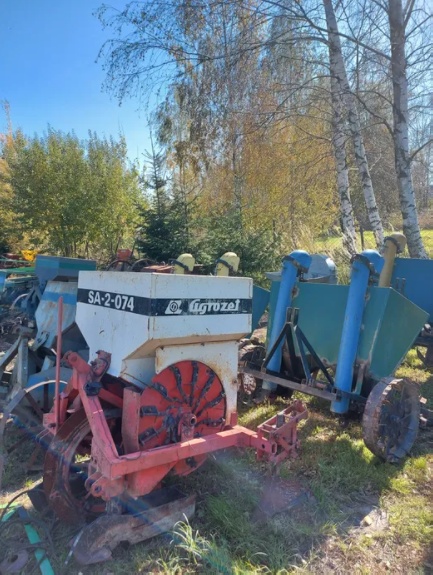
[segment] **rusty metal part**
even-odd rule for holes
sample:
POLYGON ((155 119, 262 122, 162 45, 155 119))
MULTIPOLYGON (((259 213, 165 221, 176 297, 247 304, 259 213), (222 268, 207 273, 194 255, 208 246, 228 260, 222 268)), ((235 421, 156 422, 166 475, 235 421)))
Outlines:
POLYGON ((268 454, 275 455, 280 459, 295 454, 297 442, 292 440, 290 429, 301 419, 306 416, 306 410, 290 416, 279 431, 273 434, 272 423, 268 423, 270 429, 261 429, 258 433, 236 425, 236 417, 230 417, 229 427, 218 431, 225 423, 215 416, 223 401, 219 392, 220 384, 212 370, 197 361, 197 376, 194 375, 194 362, 179 362, 176 366, 185 377, 186 387, 179 386, 179 372, 168 367, 167 386, 157 380, 165 370, 155 377, 148 387, 147 401, 141 403, 140 394, 131 394, 127 401, 128 409, 122 416, 122 435, 125 439, 124 447, 129 446, 126 453, 120 454, 105 418, 99 396, 88 397, 82 388, 87 378, 85 372, 76 380, 82 402, 93 433, 91 454, 100 475, 98 479, 101 489, 98 495, 108 501, 116 491, 121 492, 122 481, 130 495, 136 497, 151 492, 170 470, 183 475, 189 473, 199 465, 209 453, 234 446, 256 448, 263 457, 268 454), (174 426, 179 409, 196 416, 197 422, 194 438, 184 441, 179 436, 178 422, 174 426), (135 430, 139 431, 138 435, 140 450, 134 451, 134 438, 135 430), (159 401, 161 406, 166 406, 168 420, 157 406, 159 401), (182 363, 188 364, 188 370, 184 373, 182 363), (182 392, 189 398, 185 403, 182 392), (196 434, 203 433, 201 437, 196 434))
POLYGON ((100 517, 84 528, 73 550, 74 557, 80 565, 90 565, 111 559, 113 549, 122 542, 134 544, 164 533, 171 530, 177 522, 192 518, 195 511, 195 495, 185 497, 175 488, 156 491, 145 497, 135 500, 124 501, 128 514, 122 515, 118 514, 106 515, 100 517))
MULTIPOLYGON (((266 354, 266 351, 264 346, 260 344, 254 344, 250 343, 244 345, 239 351, 239 365, 243 367, 247 365, 248 361, 248 366, 260 369, 261 364, 266 354)), ((257 378, 250 374, 239 371, 238 378, 240 391, 248 396, 252 395, 261 384, 262 380, 257 378)))
MULTIPOLYGON (((3 416, 0 422, 0 488, 1 486, 3 470, 7 462, 8 456, 22 445, 26 441, 31 441, 35 444, 35 448, 29 459, 25 462, 24 467, 29 471, 35 463, 36 459, 42 447, 45 451, 48 447, 52 436, 43 426, 44 409, 39 406, 32 394, 35 390, 39 392, 40 388, 48 389, 48 386, 53 384, 54 380, 47 381, 38 383, 28 388, 19 390, 13 398, 3 409, 3 416), (8 425, 14 424, 14 428, 21 435, 12 443, 8 440, 6 432, 8 425)), ((61 380, 60 385, 66 385, 61 380)))
POLYGON ((365 443, 372 452, 381 459, 393 463, 397 463, 409 453, 414 443, 418 433, 420 413, 420 398, 419 387, 415 384, 402 379, 384 378, 376 384, 367 399, 362 422, 363 434, 365 443))
POLYGON ((156 261, 149 258, 143 258, 134 262, 132 266, 131 271, 138 272, 143 270, 143 268, 148 268, 149 266, 160 265, 156 261))
MULTIPOLYGON (((89 422, 83 409, 71 415, 61 427, 53 439, 45 458, 43 481, 44 490, 50 506, 60 518, 69 523, 78 523, 90 517, 94 517, 105 511, 105 502, 98 497, 94 497, 85 487, 89 472, 89 465, 92 437, 89 422)), ((116 422, 120 420, 121 410, 107 410, 104 414, 112 429, 116 428, 116 422)))
POLYGON ((259 440, 264 439, 268 440, 274 447, 271 453, 257 445, 257 455, 258 459, 266 459, 270 462, 276 464, 280 463, 289 456, 296 457, 300 444, 297 435, 297 425, 302 419, 306 419, 308 415, 307 409, 300 400, 296 400, 285 409, 258 426, 257 431, 259 440))
MULTIPOLYGON (((140 397, 140 417, 138 425, 138 438, 141 450, 157 447, 208 435, 222 430, 225 424, 226 401, 222 383, 214 371, 203 363, 196 361, 182 361, 168 367, 154 377, 151 383, 142 393, 140 397)), ((202 464, 206 456, 201 456, 187 462, 181 462, 174 467, 173 472, 180 475, 189 473, 202 464)))
MULTIPOLYGON (((256 370, 249 367, 240 367, 240 372, 252 375, 258 379, 261 378, 265 378, 269 381, 285 388, 289 388, 295 391, 299 391, 306 394, 311 395, 332 401, 336 398, 336 393, 324 390, 305 383, 300 383, 281 376, 276 376, 266 372, 256 370)), ((345 394, 349 396, 351 394, 345 394)))
POLYGON ((132 266, 132 265, 131 261, 123 259, 115 259, 107 266, 106 270, 109 271, 119 271, 117 272, 130 271, 132 266))
MULTIPOLYGON (((295 456, 298 445, 295 425, 308 414, 301 403, 297 402, 261 426, 257 433, 237 425, 234 413, 226 425, 226 399, 221 381, 213 370, 199 361, 181 361, 170 365, 155 376, 142 392, 128 386, 123 390, 122 409, 117 411, 118 416, 104 412, 105 401, 102 388, 99 395, 86 395, 85 385, 96 377, 95 371, 75 354, 69 354, 68 359, 75 369, 64 396, 75 390, 78 394, 83 408, 73 412, 66 420, 54 438, 45 462, 44 477, 44 488, 52 508, 60 518, 75 522, 112 508, 117 497, 139 497, 159 488, 160 483, 169 472, 180 475, 186 475, 198 467, 210 453, 233 446, 255 448, 261 458, 267 457, 275 464, 290 456, 295 456)), ((97 352, 101 359, 103 352, 97 352)))
MULTIPOLYGON (((128 478, 128 492, 133 496, 140 496, 156 488, 162 479, 170 472, 179 475, 187 475, 200 466, 206 460, 206 452, 176 458, 168 462, 160 462, 156 448, 181 443, 186 445, 189 441, 213 434, 223 429, 225 425, 226 399, 222 383, 214 371, 203 363, 196 361, 181 361, 169 366, 156 375, 141 393, 135 393, 129 389, 125 390, 124 415, 122 421, 122 435, 125 449, 127 454, 140 451, 148 454, 148 459, 154 461, 153 465, 130 474, 128 478)), ((104 485, 102 496, 107 496, 108 485, 104 485)), ((121 476, 128 472, 125 464, 121 476)))
POLYGON ((167 264, 158 264, 146 266, 138 267, 138 261, 136 266, 135 264, 135 268, 134 271, 137 271, 151 273, 172 273, 173 267, 173 265, 167 264))

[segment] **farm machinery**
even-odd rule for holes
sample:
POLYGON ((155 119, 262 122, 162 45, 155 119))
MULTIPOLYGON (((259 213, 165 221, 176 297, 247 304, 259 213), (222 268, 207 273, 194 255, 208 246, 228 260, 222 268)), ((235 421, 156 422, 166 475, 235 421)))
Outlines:
POLYGON ((395 257, 403 252, 406 245, 406 239, 404 235, 399 233, 395 233, 386 238, 384 254, 386 267, 380 278, 380 285, 392 287, 429 314, 427 320, 414 343, 418 347, 426 348, 425 356, 417 349, 418 356, 427 368, 433 368, 433 293, 431 287, 433 283, 433 260, 401 257, 395 257))
POLYGON ((176 273, 144 273, 109 271, 79 271, 75 323, 89 347, 90 364, 77 349, 66 352, 61 361, 72 371, 67 383, 60 378, 60 359, 65 345, 62 341, 65 292, 58 299, 57 361, 53 397, 51 402, 52 380, 42 381, 16 393, 5 410, 3 421, 13 412, 16 418, 46 451, 43 470, 44 508, 48 507, 66 522, 86 524, 74 546, 74 555, 81 564, 91 564, 110 558, 112 550, 122 541, 136 542, 171 529, 176 522, 192 515, 196 504, 193 496, 185 497, 174 488, 161 485, 167 475, 184 476, 197 469, 210 453, 233 446, 256 449, 259 458, 276 464, 297 454, 297 423, 308 415, 301 401, 296 401, 252 431, 237 424, 238 342, 246 334, 251 332, 253 287, 251 278, 231 277, 228 272, 237 266, 239 259, 229 252, 220 260, 216 276, 190 275, 193 263, 190 258, 178 257, 176 273), (39 419, 22 415, 23 408, 27 413, 36 411, 39 419), (50 408, 39 401, 48 399, 50 408))
MULTIPOLYGON (((310 256, 305 251, 294 252, 284 259, 280 280, 274 289, 278 294, 271 303, 267 346, 250 346, 243 358, 242 377, 247 382, 263 383, 256 402, 269 398, 279 386, 290 393, 297 391, 329 401, 332 412, 341 417, 352 411, 363 413, 362 423, 364 440, 368 448, 381 459, 396 463, 409 452, 416 438, 420 420, 420 393, 417 385, 392 376, 410 348, 417 339, 428 317, 427 312, 396 290, 387 286, 382 275, 383 288, 378 286, 380 275, 386 261, 375 250, 366 250, 352 258, 351 282, 349 286, 302 282, 302 275, 308 271, 310 256)), ((393 268, 388 262, 385 271, 393 268)))
POLYGON ((28 250, 24 250, 21 255, 8 253, 0 255, 0 304, 1 308, 0 315, 0 320, 7 312, 8 306, 18 297, 23 293, 29 291, 33 285, 36 279, 32 265, 35 256, 35 252, 28 250))
MULTIPOLYGON (((171 266, 174 273, 121 271, 117 265, 109 271, 80 271, 76 288, 75 326, 88 346, 89 364, 79 347, 66 351, 67 333, 63 328, 64 296, 57 297, 57 361, 53 380, 41 381, 15 394, 4 414, 4 419, 28 398, 29 407, 41 417, 27 429, 46 450, 43 473, 44 505, 62 519, 83 526, 72 548, 77 561, 85 565, 107 560, 121 541, 137 542, 171 529, 176 522, 194 514, 194 496, 185 496, 165 481, 170 476, 185 476, 199 468, 209 454, 229 447, 254 448, 259 458, 277 464, 296 455, 298 445, 297 424, 308 415, 304 406, 298 399, 253 431, 237 424, 238 356, 240 340, 252 331, 254 289, 251 278, 232 277, 239 260, 230 252, 220 259, 216 276, 193 275, 194 258, 185 253, 171 266), (61 377, 60 369, 70 369, 68 378, 61 377)), ((341 416, 352 410, 363 412, 363 429, 366 446, 381 459, 396 462, 407 454, 415 441, 421 411, 418 386, 391 376, 427 321, 428 314, 393 288, 377 286, 385 260, 375 251, 367 250, 353 258, 350 286, 333 285, 335 268, 325 257, 323 273, 309 275, 312 256, 297 250, 284 258, 281 272, 274 280, 271 292, 267 347, 254 349, 242 362, 241 375, 263 381, 262 392, 267 397, 277 385, 330 401, 332 411, 341 416)), ((268 295, 261 293, 261 305, 264 309, 268 295)))
MULTIPOLYGON (((75 324, 75 315, 78 274, 80 270, 96 270, 96 262, 92 260, 37 255, 32 277, 25 276, 27 282, 22 284, 23 291, 14 299, 12 319, 17 313, 20 320, 25 317, 25 321, 18 322, 15 327, 14 341, 8 350, 0 359, 0 396, 13 397, 17 391, 54 377, 55 354, 53 350, 56 344, 58 332, 57 319, 57 305, 59 298, 63 297, 64 309, 61 330, 63 334, 63 353, 70 349, 80 351, 85 356, 87 345, 75 324), (8 371, 6 367, 14 361, 13 369, 8 371)), ((72 371, 62 368, 62 377, 68 379, 72 371)), ((42 397, 36 397, 37 403, 42 406, 42 397)), ((47 408, 48 397, 45 397, 45 408, 47 408)))

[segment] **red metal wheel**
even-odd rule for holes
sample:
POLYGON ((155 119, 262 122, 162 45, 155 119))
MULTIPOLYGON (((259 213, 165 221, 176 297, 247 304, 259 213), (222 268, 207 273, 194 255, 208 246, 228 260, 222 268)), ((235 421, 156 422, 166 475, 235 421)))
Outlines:
MULTIPOLYGON (((226 401, 223 385, 215 372, 205 364, 197 361, 181 361, 166 368, 154 377, 151 383, 143 392, 141 398, 139 437, 140 450, 145 450, 215 433, 223 429, 225 425, 226 401)), ((173 468, 173 472, 180 475, 188 474, 195 469, 204 461, 206 456, 201 456, 191 460, 179 463, 173 468)))
MULTIPOLYGON (((90 496, 84 484, 88 476, 88 462, 90 458, 92 435, 89 422, 83 408, 69 417, 60 428, 51 443, 45 458, 43 478, 44 490, 50 506, 61 519, 69 523, 78 523, 103 513, 106 509, 106 503, 101 499, 90 496)), ((120 432, 121 410, 113 409, 104 412, 114 437, 118 437, 120 432)))

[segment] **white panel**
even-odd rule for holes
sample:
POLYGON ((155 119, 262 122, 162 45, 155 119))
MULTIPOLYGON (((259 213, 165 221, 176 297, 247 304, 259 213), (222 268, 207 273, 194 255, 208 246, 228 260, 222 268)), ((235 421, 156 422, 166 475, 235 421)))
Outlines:
MULTIPOLYGON (((76 321, 90 348, 90 359, 94 357, 97 351, 101 349, 113 354, 109 373, 118 377, 123 370, 121 360, 136 359, 154 356, 156 347, 220 341, 235 341, 251 331, 251 313, 231 313, 241 307, 239 301, 252 299, 252 279, 240 278, 123 272, 94 272, 84 271, 79 274, 79 287, 76 321), (171 311, 163 300, 175 300, 183 302, 183 311, 171 311), (123 309, 113 308, 116 294, 122 294, 123 300, 116 298, 122 305, 123 309), (139 300, 135 297, 147 299, 140 301, 143 309, 137 314, 139 300), (159 304, 158 311, 145 307, 159 304), (212 300, 230 300, 228 304, 212 300), (143 313, 158 313, 163 315, 143 315, 143 313), (133 296, 134 301, 127 298, 133 296)), ((135 378, 140 370, 136 364, 133 371, 135 378)), ((147 365, 143 373, 150 373, 147 365)))

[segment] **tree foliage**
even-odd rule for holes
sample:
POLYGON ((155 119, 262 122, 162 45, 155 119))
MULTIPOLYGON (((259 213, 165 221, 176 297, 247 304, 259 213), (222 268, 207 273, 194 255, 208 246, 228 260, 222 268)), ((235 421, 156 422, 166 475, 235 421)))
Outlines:
POLYGON ((148 198, 148 204, 140 210, 141 220, 138 232, 137 247, 145 257, 161 262, 167 262, 184 252, 195 252, 194 247, 189 244, 187 234, 187 222, 182 218, 184 209, 180 198, 169 194, 165 172, 165 157, 161 151, 156 151, 152 143, 152 151, 147 155, 148 171, 148 176, 145 182, 148 198))
POLYGON ((4 135, 0 151, 2 176, 0 183, 0 194, 7 199, 7 206, 15 228, 14 238, 16 243, 29 242, 42 251, 48 251, 66 256, 109 257, 122 242, 131 242, 137 220, 136 207, 141 200, 136 168, 128 166, 126 145, 123 139, 119 140, 100 138, 94 133, 90 133, 87 141, 82 142, 72 133, 66 134, 50 128, 44 136, 26 137, 20 130, 4 135))
MULTIPOLYGON (((403 165, 394 159, 399 155, 394 118, 398 113, 391 67, 392 57, 388 17, 390 10, 398 1, 344 0, 338 3, 320 0, 272 2, 268 0, 227 1, 215 4, 202 0, 193 3, 176 0, 150 3, 128 2, 119 13, 104 5, 97 14, 104 26, 112 28, 115 37, 101 49, 107 72, 107 87, 121 99, 136 93, 150 95, 157 86, 166 97, 157 110, 159 140, 171 161, 170 190, 180 189, 191 220, 196 209, 205 214, 224 213, 224 205, 237 214, 239 230, 246 234, 258 225, 280 238, 284 251, 290 248, 304 225, 314 234, 330 229, 339 219, 335 206, 338 201, 335 167, 343 168, 347 209, 363 227, 372 227, 379 243, 383 233, 376 205, 387 217, 400 206, 405 226, 415 230, 410 253, 423 253, 416 239, 417 217, 413 201, 411 220, 399 194, 403 165), (338 130, 340 161, 331 162, 335 153, 335 101, 342 101, 338 130), (337 62, 331 62, 330 44, 338 47, 337 62), (331 98, 333 81, 338 92, 336 100, 331 98), (331 35, 329 13, 334 21, 331 35)), ((431 18, 421 0, 409 0, 405 7, 405 43, 401 65, 407 68, 411 99, 410 118, 423 113, 431 66, 431 39, 427 38, 431 18)), ((406 157, 406 173, 416 152, 414 148, 406 157)), ((426 178, 417 173, 416 183, 425 187, 426 178)), ((417 146, 425 149, 426 135, 417 146)), ((408 132, 415 142, 414 127, 408 132)), ((417 168, 421 171, 426 164, 419 162, 417 168)))

